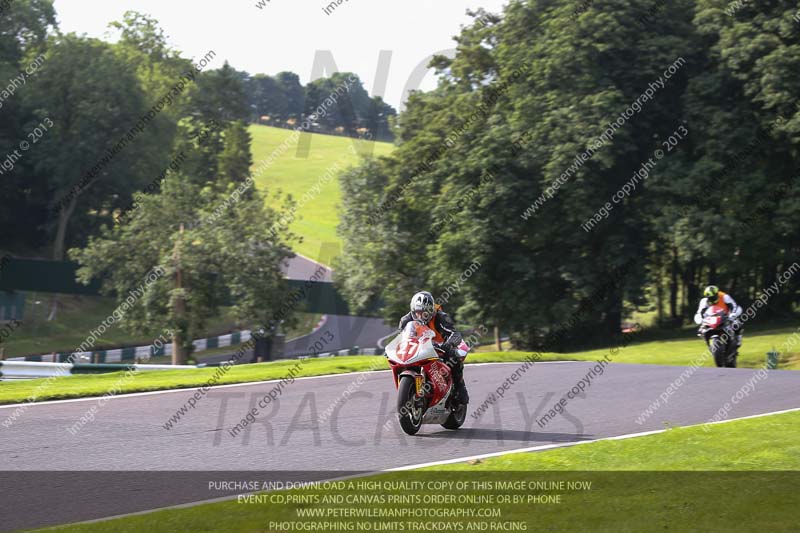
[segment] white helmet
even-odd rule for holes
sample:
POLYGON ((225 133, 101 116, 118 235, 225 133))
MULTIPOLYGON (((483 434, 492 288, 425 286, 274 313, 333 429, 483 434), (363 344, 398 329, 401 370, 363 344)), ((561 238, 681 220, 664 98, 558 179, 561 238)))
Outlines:
POLYGON ((426 291, 422 291, 415 294, 412 298, 410 304, 410 309, 413 319, 427 323, 430 321, 434 314, 435 305, 434 304, 434 299, 431 293, 426 291))

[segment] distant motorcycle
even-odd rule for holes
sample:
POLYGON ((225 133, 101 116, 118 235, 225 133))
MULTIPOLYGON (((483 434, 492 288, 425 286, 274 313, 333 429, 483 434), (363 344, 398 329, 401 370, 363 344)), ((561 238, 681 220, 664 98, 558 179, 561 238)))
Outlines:
POLYGON ((707 344, 717 367, 736 368, 738 352, 737 348, 736 335, 733 329, 733 322, 729 319, 727 308, 721 305, 715 305, 707 309, 698 332, 698 336, 703 337, 707 344))
MULTIPOLYGON (((467 404, 456 401, 454 397, 455 388, 450 367, 440 358, 445 351, 434 342, 435 332, 426 325, 416 321, 411 321, 406 325, 401 334, 386 346, 385 353, 391 367, 396 387, 398 391, 397 404, 399 422, 404 432, 410 435, 415 435, 423 424, 441 424, 444 428, 455 430, 462 426, 466 418, 467 404)), ((458 355, 465 359, 470 347, 463 340, 458 349, 458 355)))

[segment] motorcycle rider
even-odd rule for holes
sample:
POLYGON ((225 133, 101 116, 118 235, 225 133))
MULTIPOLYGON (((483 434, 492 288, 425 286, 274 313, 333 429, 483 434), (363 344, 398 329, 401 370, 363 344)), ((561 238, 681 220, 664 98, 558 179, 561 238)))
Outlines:
POLYGON ((457 349, 463 338, 461 334, 455 328, 453 321, 442 309, 441 305, 436 304, 431 293, 426 291, 415 293, 410 302, 410 312, 400 319, 399 328, 401 332, 410 321, 416 320, 425 324, 437 334, 433 342, 445 351, 444 361, 451 368, 455 389, 455 395, 459 401, 465 404, 469 402, 469 398, 463 376, 464 363, 462 359, 458 354, 457 349))
POLYGON ((716 305, 721 302, 728 308, 728 313, 736 339, 736 354, 742 343, 743 329, 742 325, 738 320, 742 313, 742 309, 730 295, 722 291, 721 292, 717 286, 711 285, 704 289, 704 298, 700 301, 697 312, 694 318, 696 324, 701 325, 706 312, 711 306, 716 305))

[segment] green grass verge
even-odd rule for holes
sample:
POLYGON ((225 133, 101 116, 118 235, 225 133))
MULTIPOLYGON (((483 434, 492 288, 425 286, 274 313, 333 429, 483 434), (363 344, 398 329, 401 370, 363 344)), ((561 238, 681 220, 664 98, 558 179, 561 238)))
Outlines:
MULTIPOLYGON (((206 368, 186 370, 143 372, 136 374, 133 380, 127 381, 121 388, 121 393, 145 392, 158 390, 192 388, 203 385, 217 372, 217 368, 206 368)), ((109 374, 65 376, 51 380, 48 386, 42 388, 38 395, 38 400, 74 398, 101 395, 116 387, 124 373, 115 372, 109 374)), ((307 376, 330 375, 369 369, 372 364, 389 369, 383 357, 353 356, 331 358, 307 359, 296 376, 307 376)), ((218 385, 252 382, 284 378, 297 361, 288 360, 266 363, 234 366, 215 383, 218 385)), ((18 381, 0 383, 0 404, 23 402, 32 395, 46 379, 18 381)))
POLYGON ((663 433, 622 440, 610 440, 530 454, 522 453, 487 459, 477 464, 462 463, 437 467, 436 470, 455 471, 513 471, 518 470, 556 471, 745 471, 800 470, 800 411, 709 425, 707 429, 701 426, 671 428, 663 433))
MULTIPOLYGON (((779 471, 800 470, 800 413, 795 412, 710 426, 707 432, 701 427, 677 428, 655 435, 615 441, 605 441, 535 453, 519 453, 486 460, 369 477, 338 488, 310 488, 283 493, 285 497, 317 495, 317 503, 295 501, 244 503, 233 501, 162 511, 98 523, 58 527, 49 530, 79 533, 143 531, 151 530, 248 532, 289 530, 268 525, 319 522, 324 519, 299 518, 299 513, 309 509, 398 508, 403 505, 380 503, 347 504, 347 498, 369 495, 355 485, 358 481, 389 482, 439 480, 461 482, 539 481, 592 483, 588 490, 552 490, 545 492, 475 487, 461 491, 451 490, 441 492, 487 496, 516 494, 522 497, 561 494, 560 504, 496 502, 490 504, 416 505, 421 508, 500 508, 502 523, 525 522, 529 531, 791 531, 796 525, 797 493, 786 490, 798 474, 779 471), (345 504, 321 503, 323 496, 343 495, 345 504)), ((498 523, 498 519, 450 519, 441 523, 463 523, 461 531, 469 530, 469 523, 498 523)), ((419 493, 384 488, 368 491, 371 495, 419 493)), ((369 518, 372 525, 399 519, 369 518)), ((419 522, 433 522, 436 518, 423 518, 419 522)), ((354 521, 337 517, 338 522, 354 521)))
MULTIPOLYGON (((293 146, 283 154, 257 178, 256 183, 259 188, 264 189, 270 194, 278 190, 291 195, 298 201, 317 184, 331 166, 339 162, 343 168, 357 165, 362 154, 370 153, 376 157, 389 154, 394 148, 392 144, 379 142, 364 142, 359 145, 358 154, 353 152, 354 142, 351 138, 310 133, 311 140, 306 157, 298 157, 297 147, 293 146)), ((329 265, 340 249, 341 241, 336 234, 339 219, 338 210, 340 195, 338 178, 334 177, 322 184, 318 194, 313 194, 299 209, 297 218, 290 226, 291 230, 303 238, 301 243, 292 243, 293 249, 304 256, 329 265)), ((292 130, 256 125, 252 125, 249 130, 253 138, 252 147, 254 167, 264 160, 292 134, 292 130)), ((270 201, 274 207, 280 207, 280 202, 270 196, 270 201)))
MULTIPOLYGON (((621 347, 613 353, 611 348, 606 348, 580 352, 560 353, 544 353, 541 360, 597 360, 607 356, 615 363, 628 363, 688 366, 703 355, 708 353, 702 340, 694 335, 694 330, 683 330, 686 338, 678 339, 666 339, 644 342, 635 342, 637 334, 632 335, 630 345, 621 347)), ((794 334, 800 332, 800 327, 782 327, 774 329, 766 329, 750 334, 746 332, 737 365, 744 368, 759 368, 765 364, 768 352, 775 348, 781 353, 779 369, 800 369, 800 339, 796 340, 793 347, 788 350, 781 349, 794 334)), ((491 345, 479 350, 477 357, 484 355, 507 361, 519 360, 526 353, 512 351, 497 353, 491 345)), ((709 354, 703 362, 703 366, 714 366, 713 359, 709 354)), ((477 356, 469 356, 474 361, 477 356)))
MULTIPOLYGON (((688 340, 679 340, 633 343, 613 353, 608 349, 569 353, 544 353, 542 361, 563 360, 597 360, 607 355, 616 363, 640 363, 670 365, 688 365, 704 352, 700 339, 693 338, 688 340)), ((39 401, 101 395, 116 386, 121 373, 100 375, 81 375, 58 378, 38 394, 39 401)), ((121 393, 197 387, 205 383, 216 370, 209 368, 205 369, 140 373, 123 387, 121 393)), ((306 360, 297 376, 313 376, 388 368, 383 357, 347 356, 306 360)), ((765 331, 747 338, 740 366, 755 368, 763 365, 768 351, 774 346, 780 347, 795 330, 787 328, 781 330, 765 331)), ((217 384, 227 384, 279 379, 285 376, 294 361, 281 361, 252 365, 243 365, 232 368, 217 384)), ((38 387, 43 380, 0 383, 0 405, 25 401, 38 387)), ((467 363, 523 361, 530 353, 509 351, 470 354, 467 363)), ((790 353, 781 359, 780 367, 784 369, 800 369, 800 353, 790 353)), ((714 366, 709 356, 703 366, 714 366)))

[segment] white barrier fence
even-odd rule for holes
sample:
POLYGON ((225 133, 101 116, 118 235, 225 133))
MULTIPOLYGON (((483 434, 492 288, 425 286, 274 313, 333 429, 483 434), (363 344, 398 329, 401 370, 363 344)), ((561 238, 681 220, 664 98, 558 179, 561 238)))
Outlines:
POLYGON ((78 374, 92 374, 127 370, 146 371, 178 370, 183 369, 194 369, 198 367, 189 365, 176 366, 168 365, 144 365, 134 364, 126 365, 80 364, 37 362, 15 361, 0 361, 0 379, 25 379, 55 377, 78 374))

